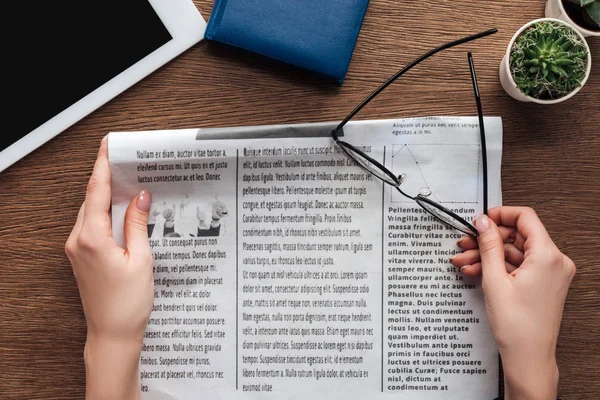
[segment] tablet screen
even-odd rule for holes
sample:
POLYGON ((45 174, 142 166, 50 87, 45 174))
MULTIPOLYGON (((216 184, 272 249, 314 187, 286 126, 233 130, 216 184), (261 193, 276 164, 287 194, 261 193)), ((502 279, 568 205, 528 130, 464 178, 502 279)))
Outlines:
POLYGON ((14 40, 8 46, 9 50, 3 58, 9 71, 6 98, 10 103, 9 110, 15 110, 4 115, 8 123, 0 137, 0 152, 125 70, 172 39, 172 37, 147 0, 106 0, 100 1, 56 0, 39 2, 20 1, 15 3, 16 12, 12 13, 13 25, 18 31, 13 33, 14 40))

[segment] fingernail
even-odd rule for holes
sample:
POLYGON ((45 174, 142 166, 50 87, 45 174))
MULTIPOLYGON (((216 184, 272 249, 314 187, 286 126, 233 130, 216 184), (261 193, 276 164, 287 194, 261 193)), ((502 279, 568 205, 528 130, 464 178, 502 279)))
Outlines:
POLYGON ((460 239, 457 242, 457 246, 462 247, 461 245, 464 240, 467 236, 466 235, 464 236, 460 239))
POLYGON ((460 272, 463 273, 465 269, 469 267, 469 265, 466 265, 460 268, 460 272))
POLYGON ((102 138, 101 143, 103 143, 107 141, 108 139, 108 134, 106 135, 102 138))
POLYGON ((136 206, 140 211, 145 212, 149 212, 152 200, 152 196, 151 193, 145 190, 142 190, 139 194, 137 200, 136 206))
POLYGON ((490 222, 488 217, 484 214, 481 214, 475 221, 475 226, 480 234, 482 234, 488 231, 490 227, 490 222))

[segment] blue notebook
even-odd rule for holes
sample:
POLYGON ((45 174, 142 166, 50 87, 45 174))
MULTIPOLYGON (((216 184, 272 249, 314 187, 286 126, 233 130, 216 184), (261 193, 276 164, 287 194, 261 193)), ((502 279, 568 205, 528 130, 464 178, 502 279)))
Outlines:
POLYGON ((337 80, 340 84, 344 81, 369 0, 216 0, 206 29, 205 38, 241 48, 295 65, 319 73, 337 80))

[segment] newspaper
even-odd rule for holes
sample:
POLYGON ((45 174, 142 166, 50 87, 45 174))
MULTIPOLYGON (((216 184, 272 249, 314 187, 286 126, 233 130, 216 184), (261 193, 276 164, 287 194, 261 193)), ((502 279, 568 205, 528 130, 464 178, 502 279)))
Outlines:
MULTIPOLYGON (((144 187, 154 194, 148 225, 149 241, 154 257, 155 299, 140 359, 141 388, 144 399, 391 399, 494 399, 498 393, 499 360, 497 350, 487 322, 480 282, 462 277, 448 262, 459 251, 455 244, 461 234, 439 223, 412 201, 365 171, 349 158, 330 136, 334 123, 110 133, 109 156, 112 174, 113 228, 117 242, 123 244, 123 217, 130 200, 144 187)), ((362 149, 397 174, 405 174, 402 189, 413 196, 422 192, 470 221, 482 211, 482 162, 478 119, 473 117, 431 117, 410 119, 349 122, 342 139, 362 149)), ((490 206, 501 205, 502 121, 497 117, 485 117, 490 206)))

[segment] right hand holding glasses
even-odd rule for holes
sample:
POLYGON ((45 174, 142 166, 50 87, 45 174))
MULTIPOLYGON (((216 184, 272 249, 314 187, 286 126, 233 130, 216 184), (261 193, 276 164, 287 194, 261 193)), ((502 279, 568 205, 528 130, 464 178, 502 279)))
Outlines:
POLYGON ((504 368, 506 398, 531 399, 545 399, 556 398, 558 375, 555 356, 556 346, 565 301, 570 283, 575 273, 575 264, 557 248, 533 209, 522 207, 500 207, 489 210, 488 216, 480 215, 474 223, 479 233, 479 238, 465 237, 457 243, 464 252, 452 258, 450 262, 464 274, 470 276, 482 275, 482 283, 488 320, 498 345, 504 368))

